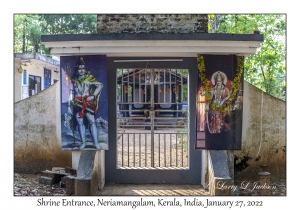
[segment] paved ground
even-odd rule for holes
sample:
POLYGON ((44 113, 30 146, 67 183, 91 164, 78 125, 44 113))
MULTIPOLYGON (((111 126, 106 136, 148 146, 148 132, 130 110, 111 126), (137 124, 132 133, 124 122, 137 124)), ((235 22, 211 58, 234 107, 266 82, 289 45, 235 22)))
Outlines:
POLYGON ((178 185, 156 184, 145 184, 141 185, 131 184, 132 185, 126 184, 105 184, 105 188, 99 191, 98 191, 97 195, 106 196, 207 196, 209 195, 208 191, 204 190, 201 186, 197 185, 178 185))

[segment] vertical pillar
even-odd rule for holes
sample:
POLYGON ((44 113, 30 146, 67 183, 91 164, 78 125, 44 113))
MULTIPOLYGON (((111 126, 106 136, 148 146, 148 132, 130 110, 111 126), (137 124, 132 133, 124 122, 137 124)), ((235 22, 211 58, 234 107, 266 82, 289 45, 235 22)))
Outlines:
POLYGON ((105 150, 98 150, 98 179, 98 187, 99 189, 103 189, 105 184, 105 150))
POLYGON ((207 190, 209 188, 209 184, 208 167, 208 151, 206 150, 202 150, 201 153, 201 157, 202 155, 201 160, 202 161, 201 168, 201 184, 203 187, 203 188, 207 190))

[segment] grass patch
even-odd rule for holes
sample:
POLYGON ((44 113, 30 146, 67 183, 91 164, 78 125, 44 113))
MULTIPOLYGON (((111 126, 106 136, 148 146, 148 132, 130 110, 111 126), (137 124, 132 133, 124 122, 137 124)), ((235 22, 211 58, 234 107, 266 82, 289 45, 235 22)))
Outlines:
POLYGON ((27 184, 28 183, 26 179, 24 178, 20 178, 18 182, 20 183, 18 184, 27 184))

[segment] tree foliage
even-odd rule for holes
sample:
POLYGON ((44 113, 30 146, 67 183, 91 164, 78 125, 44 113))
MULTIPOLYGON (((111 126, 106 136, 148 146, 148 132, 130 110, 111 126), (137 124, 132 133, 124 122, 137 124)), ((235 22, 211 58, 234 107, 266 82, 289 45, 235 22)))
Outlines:
POLYGON ((97 20, 97 16, 95 15, 87 14, 89 15, 81 14, 74 14, 60 15, 54 14, 56 15, 43 14, 45 15, 40 15, 41 19, 43 22, 42 29, 45 34, 80 34, 82 33, 87 34, 92 33, 96 33, 97 20))
POLYGON ((214 15, 211 19, 211 23, 216 23, 217 33, 247 34, 257 31, 264 35, 264 41, 261 45, 256 54, 247 57, 245 61, 245 72, 244 76, 247 81, 271 95, 284 100, 286 99, 286 47, 285 43, 286 33, 286 16, 278 14, 248 14, 246 15, 214 15))
POLYGON ((21 53, 30 52, 39 52, 41 41, 40 43, 41 30, 39 16, 37 15, 33 15, 29 14, 31 15, 15 15, 14 18, 14 51, 17 52, 23 52, 21 53))
POLYGON ((92 33, 96 33, 97 19, 97 14, 15 14, 14 17, 14 53, 28 53, 37 52, 43 54, 49 54, 49 52, 41 42, 41 35, 46 34, 80 34, 82 33, 87 34, 92 33))

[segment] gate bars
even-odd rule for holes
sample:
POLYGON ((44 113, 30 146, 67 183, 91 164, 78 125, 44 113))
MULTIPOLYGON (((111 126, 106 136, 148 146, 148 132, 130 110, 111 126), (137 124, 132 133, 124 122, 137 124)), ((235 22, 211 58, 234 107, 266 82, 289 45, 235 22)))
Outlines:
POLYGON ((182 95, 184 87, 187 93, 188 81, 187 70, 159 69, 118 69, 117 78, 117 96, 119 100, 117 100, 117 120, 118 124, 117 131, 117 152, 118 168, 131 169, 142 168, 149 169, 153 168, 160 169, 187 169, 189 163, 188 154, 188 149, 189 135, 188 131, 189 119, 188 108, 183 109, 183 105, 189 105, 183 102, 183 98, 188 101, 187 96, 182 95))

